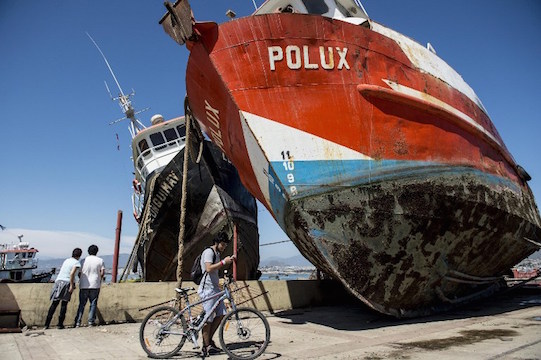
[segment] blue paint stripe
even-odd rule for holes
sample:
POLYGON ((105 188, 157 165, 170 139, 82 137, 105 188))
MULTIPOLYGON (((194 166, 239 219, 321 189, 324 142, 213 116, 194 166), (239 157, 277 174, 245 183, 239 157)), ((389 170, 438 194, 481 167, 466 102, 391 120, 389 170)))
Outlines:
MULTIPOLYGON (((510 180, 482 172, 473 168, 453 166, 433 162, 411 161, 383 160, 323 160, 319 161, 296 161, 288 166, 287 162, 272 162, 268 171, 270 175, 269 188, 272 207, 277 219, 282 219, 286 201, 283 195, 286 191, 290 199, 306 197, 335 191, 346 187, 350 187, 385 181, 389 181, 407 178, 429 177, 440 176, 447 174, 451 175, 470 174, 478 176, 488 183, 509 188, 516 192, 520 191, 519 186, 510 180)), ((278 220, 283 229, 283 220, 278 220)))

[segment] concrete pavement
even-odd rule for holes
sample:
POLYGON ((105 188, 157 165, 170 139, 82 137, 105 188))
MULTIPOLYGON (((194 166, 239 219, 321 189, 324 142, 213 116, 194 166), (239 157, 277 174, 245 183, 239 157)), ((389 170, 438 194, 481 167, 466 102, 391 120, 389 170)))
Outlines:
MULTIPOLYGON (((271 328, 271 342, 261 359, 432 359, 436 357, 440 360, 451 359, 541 359, 541 291, 537 290, 510 294, 475 303, 440 315, 416 319, 398 320, 373 312, 360 304, 310 308, 286 311, 267 315, 271 328)), ((64 359, 68 360, 113 359, 145 359, 146 355, 140 346, 138 338, 139 323, 124 324, 59 330, 55 329, 26 331, 21 334, 0 334, 0 359, 21 360, 64 359)), ((185 351, 174 358, 199 358, 198 353, 193 351, 185 351)), ((226 355, 214 355, 211 359, 226 359, 226 355)), ((192 349, 187 342, 183 349, 192 349)))

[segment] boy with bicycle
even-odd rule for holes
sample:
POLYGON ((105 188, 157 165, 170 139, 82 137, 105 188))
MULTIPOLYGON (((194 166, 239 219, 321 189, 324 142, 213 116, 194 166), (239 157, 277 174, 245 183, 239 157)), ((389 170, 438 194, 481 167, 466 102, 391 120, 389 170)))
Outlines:
MULTIPOLYGON (((204 274, 198 289, 199 298, 203 299, 209 297, 221 291, 219 284, 219 270, 225 266, 231 264, 235 259, 234 255, 225 258, 221 261, 220 255, 225 249, 230 241, 228 237, 224 232, 220 232, 213 240, 213 245, 203 251, 201 258, 201 269, 204 274)), ((226 313, 226 308, 222 301, 217 307, 214 313, 209 316, 207 322, 202 329, 203 345, 202 351, 204 356, 215 354, 221 352, 221 349, 217 347, 212 338, 220 324, 223 317, 226 313)), ((218 298, 213 301, 207 301, 203 303, 205 313, 211 310, 218 298)))

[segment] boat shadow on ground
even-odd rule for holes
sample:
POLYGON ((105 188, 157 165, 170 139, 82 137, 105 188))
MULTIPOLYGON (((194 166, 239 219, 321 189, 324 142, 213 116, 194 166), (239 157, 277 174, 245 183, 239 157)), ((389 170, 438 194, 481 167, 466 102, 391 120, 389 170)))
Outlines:
POLYGON ((399 319, 379 313, 369 308, 359 301, 352 301, 346 298, 343 303, 338 302, 330 306, 325 306, 310 308, 289 310, 273 313, 277 317, 283 319, 283 323, 290 325, 311 323, 326 326, 338 330, 352 331, 373 329, 419 323, 426 323, 489 316, 510 312, 536 306, 541 306, 541 287, 536 288, 523 288, 504 293, 496 294, 490 297, 465 304, 443 312, 423 317, 399 319))

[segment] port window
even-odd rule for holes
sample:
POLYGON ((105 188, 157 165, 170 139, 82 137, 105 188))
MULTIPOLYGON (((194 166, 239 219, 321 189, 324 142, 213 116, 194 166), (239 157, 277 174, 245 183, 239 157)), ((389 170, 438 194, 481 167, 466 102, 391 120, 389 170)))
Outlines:
POLYGON ((150 152, 146 152, 145 154, 145 151, 149 149, 148 143, 147 143, 146 139, 142 139, 138 144, 139 149, 143 155, 145 157, 149 157, 147 156, 151 153, 150 152))
POLYGON ((150 139, 155 149, 155 150, 159 151, 163 150, 166 146, 165 144, 164 146, 165 140, 163 135, 161 132, 157 132, 150 135, 150 139))
POLYGON ((10 274, 10 278, 15 281, 22 280, 22 271, 11 271, 10 274))
MULTIPOLYGON (((170 128, 163 131, 166 139, 168 143, 173 141, 177 139, 178 137, 177 133, 174 128, 170 128)), ((170 146, 174 146, 176 144, 172 143, 171 142, 170 146)))
POLYGON ((177 130, 180 137, 180 138, 184 138, 186 134, 186 130, 185 125, 179 125, 178 127, 177 125, 177 130))
POLYGON ((139 158, 137 162, 137 167, 140 171, 143 168, 144 164, 143 160, 141 159, 143 158, 139 158))
POLYGON ((329 9, 327 5, 324 0, 302 0, 302 1, 306 8, 309 14, 317 14, 321 15, 326 14, 329 10, 329 9))

